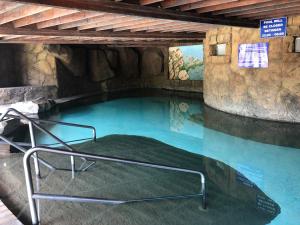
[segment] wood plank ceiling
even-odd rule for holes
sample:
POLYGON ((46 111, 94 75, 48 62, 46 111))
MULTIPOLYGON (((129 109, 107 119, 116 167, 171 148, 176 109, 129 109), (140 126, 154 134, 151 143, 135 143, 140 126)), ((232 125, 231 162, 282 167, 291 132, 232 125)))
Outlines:
POLYGON ((0 43, 37 43, 60 44, 100 44, 128 46, 166 46, 192 44, 201 42, 205 36, 205 32, 212 27, 227 25, 250 27, 258 27, 258 20, 266 18, 300 14, 300 0, 138 0, 59 0, 0 0, 0 43))

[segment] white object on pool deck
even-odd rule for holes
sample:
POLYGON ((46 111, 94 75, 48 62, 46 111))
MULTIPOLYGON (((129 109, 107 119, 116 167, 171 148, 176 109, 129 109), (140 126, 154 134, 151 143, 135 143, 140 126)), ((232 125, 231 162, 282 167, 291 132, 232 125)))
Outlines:
POLYGON ((0 199, 0 225, 22 225, 22 224, 3 203, 0 199))
POLYGON ((1 122, 0 123, 0 134, 2 134, 3 133, 6 126, 7 126, 7 122, 5 121, 1 122))
POLYGON ((7 111, 7 109, 12 108, 13 108, 21 112, 21 113, 28 114, 37 114, 39 110, 39 105, 31 101, 27 101, 29 102, 20 102, 12 104, 6 105, 1 105, 0 108, 0 113, 3 113, 7 111))

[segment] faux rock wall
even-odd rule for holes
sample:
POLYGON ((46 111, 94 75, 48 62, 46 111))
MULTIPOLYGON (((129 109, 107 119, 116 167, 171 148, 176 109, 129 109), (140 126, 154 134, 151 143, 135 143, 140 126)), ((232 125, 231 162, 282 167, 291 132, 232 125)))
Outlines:
POLYGON ((0 87, 11 87, 8 89, 2 89, 0 95, 1 99, 6 99, 2 104, 15 102, 16 99, 33 100, 40 98, 51 98, 54 96, 63 97, 78 95, 94 92, 107 92, 134 89, 147 88, 154 88, 174 90, 202 92, 202 82, 196 81, 189 81, 169 80, 168 75, 168 48, 125 48, 109 47, 93 45, 59 45, 28 44, 24 45, 0 45, 0 57, 2 57, 2 61, 0 61, 0 87), (21 96, 13 96, 13 87, 21 86, 24 87, 15 90, 21 96), (26 94, 29 87, 34 87, 34 92, 30 91, 31 95, 26 94), (51 89, 48 97, 45 92, 51 89), (24 95, 33 97, 30 99, 24 95), (54 95, 53 90, 57 90, 54 95))
POLYGON ((8 45, 0 44, 0 51, 0 104, 3 105, 26 101, 36 101, 41 102, 50 99, 55 99, 57 95, 56 69, 55 58, 45 49, 43 45, 8 45))
MULTIPOLYGON (((57 74, 57 79, 60 97, 82 94, 90 92, 106 92, 140 88, 143 86, 143 81, 144 73, 150 76, 167 77, 166 70, 152 71, 147 71, 147 68, 143 68, 142 63, 142 54, 148 50, 143 50, 136 48, 109 48, 102 46, 50 46, 48 50, 52 54, 56 56, 57 74)), ((163 68, 162 61, 164 64, 164 54, 161 54, 162 58, 158 65, 153 63, 155 68, 163 68)), ((155 49, 155 51, 161 52, 161 49, 155 49)))
POLYGON ((300 36, 300 17, 289 18, 288 29, 288 36, 284 38, 260 39, 258 29, 252 29, 232 27, 225 27, 208 31, 205 43, 205 64, 204 95, 205 103, 210 106, 219 110, 235 114, 252 117, 273 120, 295 122, 300 122, 300 53, 293 53, 294 45, 294 36, 300 36), (269 42, 269 67, 265 69, 247 69, 238 67, 238 45, 244 43, 256 43, 259 42, 269 42), (213 56, 211 52, 211 46, 218 43, 225 43, 227 47, 225 56, 213 56))
POLYGON ((168 80, 168 48, 110 48, 102 46, 57 46, 48 46, 48 50, 52 55, 56 57, 56 62, 58 94, 61 97, 100 91, 107 92, 143 88, 156 88, 173 90, 192 91, 202 92, 202 83, 195 81, 190 81, 168 80))
POLYGON ((43 86, 52 85, 57 85, 56 70, 55 56, 49 53, 47 49, 44 45, 40 44, 37 45, 30 44, 22 46, 20 54, 21 63, 19 68, 23 78, 23 85, 43 86))
POLYGON ((19 102, 34 101, 41 102, 46 101, 49 99, 56 99, 57 97, 57 87, 55 86, 23 86, 21 87, 1 88, 0 89, 0 105, 12 104, 13 103, 19 102))

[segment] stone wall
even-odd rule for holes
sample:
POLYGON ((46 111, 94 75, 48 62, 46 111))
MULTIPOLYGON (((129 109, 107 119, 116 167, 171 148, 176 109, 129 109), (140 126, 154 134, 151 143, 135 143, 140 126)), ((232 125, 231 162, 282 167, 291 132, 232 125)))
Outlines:
POLYGON ((49 53, 47 46, 40 44, 35 45, 31 44, 23 45, 0 44, 0 87, 36 86, 48 86, 57 85, 56 70, 55 56, 49 53))
POLYGON ((140 88, 144 87, 147 79, 154 78, 163 78, 167 79, 167 71, 164 66, 166 57, 163 49, 154 48, 152 49, 128 48, 110 48, 102 46, 64 46, 57 45, 53 46, 48 46, 48 50, 52 55, 56 57, 56 67, 58 91, 58 95, 62 97, 87 93, 90 92, 106 92, 140 88))
POLYGON ((26 101, 34 101, 41 102, 46 101, 49 99, 55 99, 57 96, 57 90, 55 58, 51 55, 48 52, 42 45, 13 45, 11 44, 7 45, 1 44, 0 47, 0 104, 3 105, 26 101))
POLYGON ((46 101, 49 99, 56 99, 57 97, 57 87, 55 86, 20 86, 22 87, 1 88, 0 89, 0 105, 12 104, 13 103, 19 102, 34 101, 41 102, 46 101))
POLYGON ((259 34, 259 29, 253 29, 233 27, 224 27, 208 31, 205 43, 205 64, 204 95, 205 103, 214 108, 231 113, 251 117, 282 121, 300 122, 300 53, 293 53, 294 45, 294 36, 300 35, 300 17, 289 18, 288 29, 288 36, 284 38, 260 39, 259 34), (256 43, 259 42, 269 42, 269 67, 265 69, 247 69, 238 67, 238 45, 244 43, 256 43), (225 56, 213 56, 211 50, 211 46, 218 43, 227 45, 225 56))
POLYGON ((20 74, 22 74, 22 84, 28 86, 26 85, 39 86, 48 86, 57 85, 56 70, 55 57, 51 54, 49 52, 45 46, 41 44, 33 45, 35 44, 30 44, 21 46, 21 50, 18 54, 21 61, 19 66, 20 74))
POLYGON ((62 97, 92 92, 101 91, 105 92, 116 91, 140 88, 154 88, 174 90, 202 92, 202 81, 189 81, 169 80, 168 75, 168 48, 112 48, 101 46, 62 46, 56 45, 54 46, 48 46, 48 50, 52 55, 56 57, 56 67, 58 91, 58 95, 62 97))

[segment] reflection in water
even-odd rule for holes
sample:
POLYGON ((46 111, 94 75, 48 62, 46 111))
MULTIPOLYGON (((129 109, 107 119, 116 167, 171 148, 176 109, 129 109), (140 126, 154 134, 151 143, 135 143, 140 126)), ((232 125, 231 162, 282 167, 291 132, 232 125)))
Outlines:
MULTIPOLYGON (((239 172, 233 179, 249 187, 254 184, 281 206, 281 213, 270 223, 278 225, 297 225, 300 220, 300 150, 289 146, 299 146, 299 138, 283 138, 290 135, 295 126, 288 124, 275 123, 246 119, 236 118, 224 113, 211 113, 216 110, 204 108, 203 114, 203 103, 197 100, 192 100, 181 98, 138 98, 122 99, 65 110, 52 117, 58 120, 88 124, 96 126, 98 133, 98 138, 113 134, 120 134, 137 135, 152 138, 187 151, 215 159, 232 167, 239 172), (244 182, 242 176, 246 177, 250 182, 244 182)), ((78 131, 63 127, 51 127, 53 132, 66 140, 83 138, 91 134, 87 131, 78 131)), ((264 199, 256 195, 255 200, 259 206, 264 199)), ((41 136, 40 141, 44 143, 52 141, 41 136)))
POLYGON ((171 99, 170 102, 170 130, 176 132, 185 134, 199 138, 202 133, 203 135, 203 127, 201 126, 203 118, 202 117, 202 109, 200 112, 199 108, 199 105, 191 104, 185 101, 183 101, 179 99, 171 99), (195 132, 191 132, 192 129, 195 132))
POLYGON ((251 140, 268 144, 284 146, 289 147, 300 148, 300 124, 294 124, 283 122, 274 122, 252 118, 249 118, 231 114, 225 113, 220 111, 204 105, 203 109, 204 121, 204 126, 208 128, 245 139, 249 139, 251 140))

